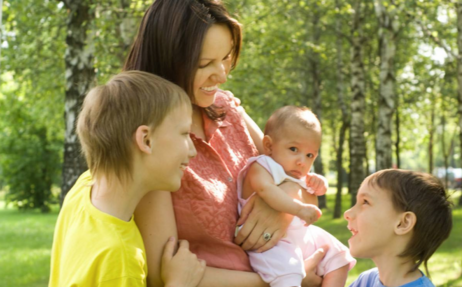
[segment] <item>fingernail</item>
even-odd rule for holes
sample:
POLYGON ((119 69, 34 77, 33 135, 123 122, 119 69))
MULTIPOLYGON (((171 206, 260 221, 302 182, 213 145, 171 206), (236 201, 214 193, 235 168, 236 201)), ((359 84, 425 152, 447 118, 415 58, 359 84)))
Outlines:
POLYGON ((170 241, 174 241, 175 239, 173 236, 169 237, 168 241, 169 240, 170 241))

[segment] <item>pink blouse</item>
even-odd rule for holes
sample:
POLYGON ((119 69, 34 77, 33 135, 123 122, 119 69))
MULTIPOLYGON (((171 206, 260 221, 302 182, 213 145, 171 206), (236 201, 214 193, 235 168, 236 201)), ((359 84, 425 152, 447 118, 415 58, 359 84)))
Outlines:
POLYGON ((174 208, 179 239, 185 239, 189 241, 191 251, 200 258, 206 260, 208 266, 226 269, 248 271, 252 271, 247 254, 237 245, 233 243, 235 228, 238 217, 237 204, 236 180, 239 172, 245 165, 248 158, 258 155, 258 152, 251 138, 244 121, 236 109, 240 102, 229 93, 220 90, 216 96, 215 105, 225 108, 226 118, 222 121, 213 121, 203 114, 204 128, 207 141, 190 134, 197 151, 197 156, 191 160, 184 174, 180 190, 172 194, 174 208))

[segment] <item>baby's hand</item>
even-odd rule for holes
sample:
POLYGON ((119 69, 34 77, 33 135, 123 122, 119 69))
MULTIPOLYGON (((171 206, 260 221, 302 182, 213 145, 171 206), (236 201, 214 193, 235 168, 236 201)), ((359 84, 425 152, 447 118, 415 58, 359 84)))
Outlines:
POLYGON ((314 192, 315 195, 320 196, 325 194, 328 188, 328 184, 327 180, 324 176, 313 173, 309 173, 306 177, 306 182, 307 186, 312 188, 314 192))
POLYGON ((307 226, 317 221, 322 214, 322 212, 316 205, 308 204, 303 204, 303 206, 300 210, 296 216, 305 221, 305 226, 307 226))
POLYGON ((189 247, 189 243, 185 240, 180 240, 179 248, 174 256, 173 254, 176 241, 174 237, 171 237, 165 246, 162 260, 161 275, 165 287, 194 287, 198 285, 204 274, 206 265, 204 260, 198 259, 196 255, 190 252, 189 247))

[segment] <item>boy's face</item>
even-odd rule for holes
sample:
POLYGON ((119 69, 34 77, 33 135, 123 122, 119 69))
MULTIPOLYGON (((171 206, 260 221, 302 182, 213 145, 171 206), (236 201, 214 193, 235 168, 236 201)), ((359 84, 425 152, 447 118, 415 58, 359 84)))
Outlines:
POLYGON ((357 194, 357 203, 343 214, 348 223, 348 229, 353 233, 352 237, 348 240, 351 254, 355 257, 372 259, 382 255, 395 255, 397 251, 392 243, 395 233, 395 226, 399 224, 401 214, 394 209, 389 192, 369 185, 367 178, 362 184, 357 194))
POLYGON ((152 182, 152 189, 159 190, 174 191, 178 190, 181 184, 181 179, 190 159, 196 155, 196 151, 189 134, 192 120, 192 108, 183 103, 181 106, 172 110, 166 117, 160 126, 158 126, 150 137, 151 143, 152 151, 147 164, 149 180, 152 182))
POLYGON ((317 157, 321 142, 321 136, 320 132, 309 130, 298 124, 294 124, 283 129, 284 133, 269 140, 269 142, 264 142, 265 154, 270 156, 278 163, 282 166, 287 175, 294 177, 299 179, 307 175, 311 168, 314 161, 317 157))

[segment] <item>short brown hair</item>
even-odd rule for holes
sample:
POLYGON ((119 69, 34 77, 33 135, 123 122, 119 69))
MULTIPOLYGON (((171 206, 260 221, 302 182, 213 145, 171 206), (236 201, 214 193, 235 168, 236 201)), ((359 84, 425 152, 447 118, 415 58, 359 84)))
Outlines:
POLYGON ((137 71, 121 72, 115 76, 106 84, 94 88, 87 94, 77 121, 77 131, 87 163, 92 174, 95 178, 104 175, 110 178, 114 174, 122 183, 132 176, 133 141, 133 135, 139 126, 146 125, 155 129, 174 108, 184 104, 190 105, 190 100, 182 89, 174 84, 153 74, 137 71))
MULTIPOLYGON (((232 69, 236 66, 240 53, 242 38, 241 26, 238 21, 232 18, 220 0, 156 0, 148 9, 143 18, 136 38, 124 66, 124 70, 139 70, 153 73, 173 82, 184 89, 194 104, 194 95, 193 88, 194 80, 199 64, 199 59, 206 33, 213 24, 222 24, 227 26, 231 33, 233 41, 232 60, 232 69)), ((224 116, 222 110, 212 106, 206 109, 207 115, 214 120, 224 116)))
POLYGON ((310 109, 306 107, 290 106, 285 106, 276 110, 270 117, 267 122, 264 130, 264 134, 272 137, 273 138, 277 138, 277 136, 283 134, 283 129, 288 124, 299 124, 303 125, 306 129, 315 131, 321 133, 321 125, 318 119, 314 113, 310 109))
POLYGON ((410 272, 417 270, 423 262, 428 277, 429 275, 427 264, 429 259, 436 250, 449 235, 452 228, 452 218, 451 203, 444 187, 439 179, 429 174, 411 171, 394 169, 380 170, 368 177, 368 184, 379 188, 388 191, 391 195, 392 202, 395 209, 400 212, 410 211, 416 215, 417 221, 413 230, 413 235, 404 252, 399 255, 401 257, 408 257, 413 259, 415 263, 410 272))

